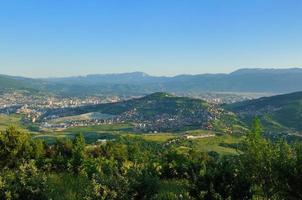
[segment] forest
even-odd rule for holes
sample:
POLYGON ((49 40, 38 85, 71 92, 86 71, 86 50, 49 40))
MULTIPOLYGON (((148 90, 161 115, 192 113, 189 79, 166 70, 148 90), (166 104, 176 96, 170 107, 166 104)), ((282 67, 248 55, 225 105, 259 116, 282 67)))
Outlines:
POLYGON ((72 140, 67 138, 59 139, 53 144, 47 144, 42 140, 34 139, 27 133, 15 127, 9 127, 0 133, 0 199, 85 199, 90 200, 97 199, 110 200, 137 199, 167 200, 171 199, 198 200, 243 199, 302 199, 302 143, 288 143, 284 140, 276 141, 271 141, 263 137, 260 119, 255 119, 248 133, 237 147, 237 155, 223 155, 213 152, 201 153, 193 150, 181 151, 176 148, 177 144, 166 145, 138 138, 122 136, 113 141, 90 145, 86 144, 83 135, 79 134, 72 140))

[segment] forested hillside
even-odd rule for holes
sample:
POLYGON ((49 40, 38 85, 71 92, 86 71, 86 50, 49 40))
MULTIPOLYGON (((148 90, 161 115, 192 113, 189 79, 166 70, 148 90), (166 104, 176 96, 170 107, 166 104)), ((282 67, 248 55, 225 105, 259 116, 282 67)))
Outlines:
POLYGON ((192 129, 197 128, 222 131, 224 129, 228 129, 232 130, 233 127, 241 124, 233 113, 226 111, 219 106, 207 102, 202 100, 185 97, 179 97, 166 93, 157 92, 159 93, 154 93, 141 98, 132 99, 115 103, 101 104, 62 109, 51 109, 42 116, 41 115, 41 120, 45 120, 54 116, 59 117, 74 116, 94 112, 111 115, 114 121, 123 123, 125 122, 134 123, 140 126, 147 131, 165 131, 170 130, 175 131, 185 129, 192 129))
POLYGON ((194 145, 185 149, 181 147, 181 141, 164 143, 153 141, 148 141, 141 138, 122 136, 113 142, 109 142, 92 145, 86 145, 82 135, 78 135, 74 140, 60 139, 55 143, 49 146, 40 140, 33 140, 29 134, 12 127, 0 133, 0 199, 75 199, 101 199, 108 200, 149 199, 159 200, 176 199, 194 200, 219 199, 301 199, 302 167, 301 159, 302 155, 302 144, 290 145, 283 141, 277 143, 273 143, 261 137, 262 131, 259 120, 255 120, 248 135, 237 144, 237 153, 229 155, 221 155, 214 152, 199 152, 194 145))
POLYGON ((262 119, 265 124, 270 129, 274 128, 283 130, 290 129, 297 131, 302 131, 302 124, 300 123, 302 119, 302 92, 297 92, 295 93, 266 97, 258 99, 236 103, 235 104, 227 105, 226 108, 236 113, 242 120, 247 122, 250 121, 253 117, 258 116, 262 119))

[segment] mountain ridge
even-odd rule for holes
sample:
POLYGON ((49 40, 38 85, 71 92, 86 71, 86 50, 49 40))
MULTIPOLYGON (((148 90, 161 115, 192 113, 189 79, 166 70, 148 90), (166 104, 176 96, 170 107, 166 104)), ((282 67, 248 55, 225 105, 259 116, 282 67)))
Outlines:
POLYGON ((84 95, 111 94, 124 95, 128 94, 133 95, 141 95, 164 91, 165 92, 184 94, 185 93, 220 92, 246 92, 255 93, 259 92, 276 93, 286 93, 302 91, 302 85, 297 83, 302 82, 302 68, 278 69, 265 69, 255 68, 249 69, 240 69, 228 74, 221 73, 213 74, 179 75, 171 77, 163 76, 152 76, 142 72, 135 72, 115 74, 92 74, 84 76, 57 78, 49 78, 37 79, 0 75, 1 88, 24 88, 48 91, 68 96, 86 94, 84 95))

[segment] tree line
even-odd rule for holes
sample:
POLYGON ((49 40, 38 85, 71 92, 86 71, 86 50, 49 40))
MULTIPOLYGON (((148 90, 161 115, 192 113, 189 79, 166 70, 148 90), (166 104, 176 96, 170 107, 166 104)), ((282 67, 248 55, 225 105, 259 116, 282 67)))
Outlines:
POLYGON ((302 199, 302 145, 298 143, 290 144, 282 140, 273 142, 263 137, 261 125, 259 119, 255 119, 249 133, 245 137, 244 141, 239 146, 238 155, 221 155, 213 153, 201 153, 192 148, 188 151, 180 151, 177 145, 166 146, 159 143, 147 141, 137 138, 121 136, 115 141, 97 145, 86 145, 83 135, 79 134, 72 140, 67 138, 58 140, 55 144, 50 145, 40 140, 33 139, 29 134, 11 126, 0 134, 0 199, 83 199, 92 200, 96 199, 111 200, 143 199, 160 200, 191 200, 258 199, 286 199, 295 200, 302 199), (162 191, 162 185, 163 181, 168 182, 182 182, 182 190, 176 191, 162 191), (63 194, 70 186, 77 192, 70 194, 63 194))

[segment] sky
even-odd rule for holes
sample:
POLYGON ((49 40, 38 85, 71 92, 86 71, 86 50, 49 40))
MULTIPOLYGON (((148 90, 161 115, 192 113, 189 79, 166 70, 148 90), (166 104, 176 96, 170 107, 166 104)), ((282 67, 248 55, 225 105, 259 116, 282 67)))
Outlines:
POLYGON ((32 77, 39 77, 68 76, 105 73, 118 73, 140 71, 153 75, 164 75, 214 73, 226 73, 241 68, 275 68, 302 67, 302 0, 296 0, 57 0, 0 0, 0 74, 5 74, 32 77))

